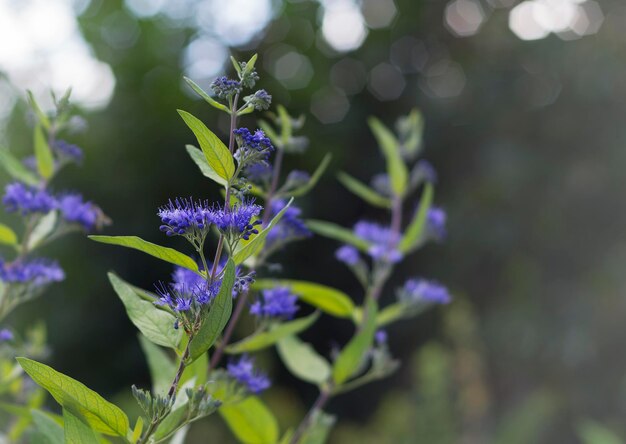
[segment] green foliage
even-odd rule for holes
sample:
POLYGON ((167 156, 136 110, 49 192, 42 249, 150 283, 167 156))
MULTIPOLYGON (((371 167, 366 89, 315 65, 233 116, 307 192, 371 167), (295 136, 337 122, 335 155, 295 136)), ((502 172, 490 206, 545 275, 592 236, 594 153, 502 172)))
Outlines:
POLYGON ((277 420, 271 412, 258 397, 250 396, 239 402, 231 404, 225 404, 217 410, 238 440, 245 444, 275 444, 279 438, 279 430, 277 420))
POLYGON ((176 319, 173 315, 157 307, 153 303, 143 299, 135 290, 132 286, 111 272, 108 276, 112 286, 124 305, 128 316, 131 321, 143 334, 145 337, 156 344, 172 348, 177 348, 183 335, 183 331, 173 328, 176 319))
POLYGON ((11 228, 4 224, 0 224, 0 244, 4 244, 14 246, 18 244, 18 239, 16 234, 11 228))
POLYGON ((583 444, 624 444, 625 441, 620 438, 617 434, 605 426, 590 420, 583 420, 577 427, 578 435, 583 444))
POLYGON ((172 264, 181 266, 197 273, 200 273, 196 262, 190 257, 171 248, 158 245, 144 240, 136 236, 114 236, 92 235, 88 237, 97 242, 114 245, 124 246, 123 247, 135 249, 172 264))
POLYGON ((206 352, 215 342, 227 324, 232 311, 232 291, 235 280, 235 265, 232 259, 229 259, 225 267, 221 285, 219 292, 211 304, 210 310, 192 341, 190 347, 190 357, 192 361, 198 358, 206 352))
POLYGON ((400 242, 398 247, 401 252, 406 253, 416 248, 423 234, 426 224, 428 211, 432 205, 434 190, 431 184, 427 183, 424 188, 419 206, 412 220, 406 230, 400 242))
POLYGON ((317 234, 351 245, 366 253, 371 245, 365 240, 360 238, 354 234, 352 230, 347 229, 333 223, 319 220, 307 220, 306 224, 309 229, 317 234))
POLYGON ((43 243, 47 237, 53 233, 57 225, 58 217, 58 212, 54 210, 40 217, 33 229, 29 237, 27 246, 29 250, 33 250, 43 243))
POLYGON ((61 406, 82 418, 94 430, 104 434, 125 437, 129 429, 129 420, 125 413, 115 405, 107 401, 94 391, 88 388, 83 384, 55 370, 48 366, 26 358, 16 358, 24 370, 37 384, 46 389, 61 406))
POLYGON ((225 352, 233 354, 245 353, 263 349, 276 343, 286 336, 298 334, 311 326, 319 317, 319 312, 316 312, 304 318, 278 324, 271 327, 269 331, 265 331, 254 334, 238 342, 232 344, 226 347, 225 352))
POLYGON ((63 428, 65 436, 65 444, 100 444, 100 439, 96 433, 86 424, 80 419, 74 415, 67 409, 63 409, 63 418, 64 424, 63 428))
POLYGON ((396 196, 403 196, 408 184, 408 173, 407 168, 402 158, 398 141, 391 131, 382 124, 378 119, 372 117, 367 121, 377 141, 386 160, 387 166, 387 172, 389 176, 392 190, 396 196))
POLYGON ((195 135, 209 165, 216 173, 219 176, 229 182, 235 173, 234 159, 229 150, 216 135, 212 132, 198 119, 189 113, 178 109, 178 112, 185 122, 195 135))
POLYGON ((277 350, 281 359, 289 371, 298 378, 311 383, 320 385, 328 381, 331 371, 330 365, 327 360, 318 354, 311 345, 300 340, 297 336, 292 335, 282 338, 277 344, 277 350))
POLYGON ((187 77, 183 77, 186 83, 202 98, 208 103, 215 108, 225 112, 230 113, 230 110, 224 105, 218 102, 211 97, 201 88, 197 84, 187 77))
POLYGON ((278 287, 289 287, 293 293, 301 300, 320 309, 322 311, 337 317, 346 318, 353 317, 355 310, 354 304, 348 295, 336 289, 320 284, 305 281, 281 279, 277 280, 269 279, 259 279, 253 285, 253 289, 264 289, 278 287))
POLYGON ((64 444, 65 439, 62 425, 57 422, 47 414, 37 409, 32 409, 32 418, 36 428, 36 433, 33 440, 35 442, 43 444, 64 444))
POLYGON ((322 411, 314 411, 312 417, 312 424, 305 434, 303 436, 300 442, 303 444, 322 444, 326 443, 329 434, 336 421, 336 417, 328 414, 322 411))
POLYGON ((189 155, 199 168, 203 175, 223 186, 226 186, 228 182, 215 171, 208 162, 203 152, 199 149, 192 145, 186 145, 186 149, 189 155))
POLYGON ((350 191, 365 201, 374 206, 384 208, 391 208, 392 204, 390 199, 380 194, 363 183, 344 172, 340 172, 337 177, 340 182, 350 191))
POLYGON ((38 173, 45 179, 49 179, 54 174, 54 159, 49 144, 45 137, 42 127, 37 125, 34 131, 34 148, 38 173))
POLYGON ((27 184, 33 186, 37 185, 39 181, 38 177, 25 167, 20 160, 11 155, 8 150, 4 148, 0 148, 0 164, 10 176, 27 184))
POLYGON ((27 90, 27 98, 30 106, 40 122, 46 130, 49 130, 51 125, 49 117, 42 111, 33 94, 31 90, 27 90))
POLYGON ((140 334, 138 337, 140 344, 146 358, 152 381, 153 392, 158 394, 167 392, 167 391, 176 372, 176 366, 164 351, 152 342, 146 339, 146 337, 140 334))
POLYGON ((326 170, 332 158, 331 154, 326 154, 312 175, 307 183, 289 192, 290 195, 294 197, 299 197, 304 195, 314 188, 323 174, 326 170))

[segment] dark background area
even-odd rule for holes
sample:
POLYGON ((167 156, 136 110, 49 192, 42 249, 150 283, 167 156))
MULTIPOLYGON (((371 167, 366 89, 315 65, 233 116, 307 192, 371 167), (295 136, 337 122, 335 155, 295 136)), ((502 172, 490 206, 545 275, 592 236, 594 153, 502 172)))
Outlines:
MULTIPOLYGON (((365 121, 372 114, 388 124, 417 105, 425 116, 424 157, 434 164, 440 177, 435 202, 447 210, 449 239, 442 245, 429 245, 401 266, 387 292, 386 300, 393 300, 393 286, 416 274, 445 282, 455 295, 456 302, 390 328, 391 350, 404 364, 394 377, 333 401, 328 409, 342 419, 331 438, 332 442, 449 442, 575 442, 579 423, 589 417, 625 433, 622 419, 626 413, 624 321, 626 314, 624 259, 625 180, 626 10, 619 0, 601 2, 604 18, 598 33, 570 41, 554 35, 536 41, 523 41, 510 30, 507 22, 513 2, 500 9, 481 3, 488 17, 476 34, 461 39, 444 24, 446 2, 396 0, 397 14, 389 26, 371 30, 360 47, 347 53, 333 52, 320 36, 322 6, 314 1, 274 2, 273 20, 249 42, 230 50, 244 60, 258 52, 260 84, 293 113, 307 116, 303 132, 312 142, 307 154, 288 158, 287 167, 312 171, 327 151, 334 155, 330 168, 314 192, 298 202, 307 217, 330 220, 350 227, 359 218, 382 216, 343 189, 333 176, 341 169, 365 181, 385 168, 365 121), (276 61, 291 50, 309 59, 310 81, 276 79, 276 61), (394 89, 406 82, 400 94, 394 89)), ((194 139, 176 113, 177 108, 188 110, 225 135, 223 118, 183 87, 185 47, 200 33, 212 30, 166 21, 160 15, 138 18, 121 1, 92 1, 79 18, 80 30, 98 58, 111 66, 117 83, 109 106, 85 114, 89 130, 71 139, 87 152, 83 168, 71 168, 54 185, 56 189, 77 188, 100 205, 114 222, 105 233, 138 235, 149 241, 176 246, 159 232, 156 208, 174 196, 218 197, 216 186, 198 173, 183 148, 194 139), (132 42, 115 46, 103 37, 105 27, 119 24, 120 13, 134 24, 132 42)), ((145 386, 150 382, 135 332, 106 278, 108 269, 146 289, 170 274, 169 266, 135 252, 96 244, 78 235, 50 247, 46 254, 60 259, 68 279, 50 290, 45 297, 20 309, 10 320, 19 328, 35 319, 47 320, 52 365, 100 392, 130 405, 127 388, 133 383, 145 386)), ((357 283, 342 265, 331 259, 336 243, 316 237, 290 246, 281 256, 284 276, 316 280, 359 295, 357 283)), ((264 396, 279 412, 283 428, 293 423, 315 395, 312 388, 297 383, 269 351, 261 358, 279 388, 264 396)), ((324 317, 304 337, 326 353, 332 340, 346 340, 352 331, 349 323, 324 317)), ((24 104, 20 103, 6 122, 5 141, 18 153, 31 149, 24 104)), ((191 436, 202 436, 204 428, 231 439, 211 421, 194 429, 191 436)), ((286 64, 296 70, 305 69, 288 58, 286 64)))

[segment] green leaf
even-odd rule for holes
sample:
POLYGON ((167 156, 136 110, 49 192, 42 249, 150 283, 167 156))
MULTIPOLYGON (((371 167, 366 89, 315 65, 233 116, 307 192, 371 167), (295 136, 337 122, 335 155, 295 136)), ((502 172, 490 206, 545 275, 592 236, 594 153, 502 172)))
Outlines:
POLYGON ((291 119, 285 107, 281 105, 278 105, 277 109, 280 121, 282 145, 285 146, 289 141, 292 135, 292 124, 291 119))
POLYGON ((43 439, 39 441, 40 443, 53 444, 64 444, 64 432, 62 426, 59 424, 47 414, 34 408, 31 412, 33 421, 37 430, 41 433, 43 439))
POLYGON ((53 232, 56 227, 57 223, 58 215, 57 211, 54 210, 49 212, 40 218, 37 223, 33 229, 31 234, 28 239, 28 249, 31 250, 35 249, 38 246, 53 232))
POLYGON ((289 194, 294 197, 298 197, 304 195, 314 188, 317 183, 327 168, 332 158, 332 154, 326 154, 312 175, 307 183, 293 190, 289 194))
POLYGON ((107 273, 112 286, 124 305, 128 316, 131 321, 141 332, 148 339, 156 344, 176 349, 183 335, 182 330, 173 328, 176 319, 173 315, 156 307, 153 303, 142 298, 131 285, 126 282, 113 273, 107 273))
POLYGON ((39 178, 24 166, 21 161, 10 154, 8 150, 4 148, 0 148, 0 165, 2 165, 6 172, 14 178, 27 184, 33 186, 37 185, 39 182, 39 178))
POLYGON ((577 426, 578 434, 583 444, 624 444, 625 441, 620 438, 617 434, 605 426, 590 420, 586 420, 577 426))
POLYGON ((219 292, 211 304, 210 309, 199 330, 191 342, 190 351, 191 360, 193 361, 202 355, 212 346, 227 324, 232 311, 232 290, 235 279, 235 265, 231 257, 228 261, 225 268, 219 292))
POLYGON ((186 145, 186 149, 189 155, 199 168, 204 176, 209 178, 213 180, 219 184, 223 186, 227 186, 227 181, 218 175, 212 167, 208 163, 205 156, 201 150, 192 145, 186 145))
POLYGON ((163 394, 167 392, 177 370, 175 365, 165 352, 165 351, 147 339, 142 335, 138 335, 139 342, 146 358, 152 381, 153 392, 163 394))
POLYGON ((11 228, 6 225, 0 223, 0 243, 3 244, 15 246, 19 242, 16 234, 11 228))
POLYGON ((358 369, 361 364, 362 360, 372 343, 376 329, 376 321, 377 309, 376 302, 369 296, 366 303, 366 317, 361 329, 348 343, 342 350, 334 363, 332 374, 333 374, 333 379, 337 385, 340 385, 351 377, 358 369))
POLYGON ((353 231, 330 222, 318 220, 307 220, 306 223, 307 227, 312 231, 320 235, 348 244, 352 245, 362 251, 367 252, 370 247, 369 242, 355 235, 353 231))
POLYGON ((54 160, 51 149, 45 137, 42 127, 37 125, 34 131, 34 148, 38 172, 44 179, 48 179, 54 174, 54 160))
POLYGON ((136 236, 114 236, 90 235, 89 238, 97 242, 108 244, 123 246, 123 247, 135 249, 172 264, 186 268, 199 274, 198 264, 192 258, 171 248, 158 245, 144 240, 136 236))
POLYGON ((327 313, 337 317, 348 318, 352 316, 355 309, 354 304, 348 295, 336 289, 324 285, 311 282, 296 280, 287 280, 259 279, 253 285, 253 289, 262 289, 278 287, 289 287, 293 293, 301 300, 309 304, 314 306, 327 313))
POLYGON ((238 440, 245 444, 275 444, 279 438, 279 430, 277 420, 271 412, 262 402, 258 397, 250 396, 240 402, 221 406, 218 411, 238 440))
POLYGON ((188 126, 193 132, 197 139, 209 165, 219 176, 228 181, 233 177, 235 170, 233 157, 229 150, 216 135, 212 132, 198 119, 189 113, 178 109, 178 112, 188 126))
POLYGON ((426 223, 428 211, 432 205, 434 190, 432 184, 426 183, 421 197, 419 206, 412 220, 406 230, 399 244, 399 250, 403 253, 407 253, 416 247, 423 234, 426 223))
POLYGON ((224 105, 218 102, 207 94, 203 89, 190 79, 186 77, 183 77, 186 83, 202 98, 208 103, 212 106, 218 109, 227 112, 231 111, 224 105))
POLYGON ((300 442, 302 444, 322 444, 326 443, 330 431, 336 421, 336 417, 323 412, 324 411, 316 411, 312 413, 311 421, 311 425, 303 436, 300 442))
POLYGON ((31 90, 27 90, 27 97, 29 104, 39 120, 39 122, 43 125, 45 129, 50 129, 50 121, 48 117, 41 109, 39 105, 35 99, 31 90))
POLYGON ((377 192, 358 180, 347 174, 342 172, 340 172, 337 177, 340 182, 351 192, 372 205, 383 208, 391 208, 392 204, 390 199, 381 195, 377 192))
POLYGON ((79 382, 43 364, 23 357, 18 357, 17 360, 24 370, 34 381, 49 392, 62 407, 79 416, 95 430, 104 434, 126 437, 129 429, 129 420, 125 413, 118 407, 107 401, 97 393, 79 382))
POLYGON ((372 117, 367 121, 386 159, 387 167, 387 172, 389 176, 392 189, 397 196, 402 196, 407 188, 408 182, 408 173, 407 168, 401 156, 399 143, 391 131, 382 124, 378 119, 372 117))
POLYGON ((241 76, 241 66, 233 56, 230 56, 230 58, 231 62, 237 73, 240 78, 241 76))
POLYGON ((277 351, 283 362, 289 371, 295 376, 305 381, 315 384, 321 384, 325 382, 329 379, 331 371, 329 363, 313 349, 311 345, 302 341, 297 336, 286 336, 277 343, 277 351))
POLYGON ((224 349, 227 353, 236 354, 245 353, 259 350, 265 348, 274 344, 286 336, 297 334, 305 330, 313 324, 319 317, 319 312, 316 312, 306 317, 292 321, 281 323, 272 327, 270 330, 255 334, 228 346, 224 349))
POLYGON ((233 255, 234 262, 238 265, 242 263, 251 256, 255 256, 262 250, 267 236, 270 231, 280 220, 289 206, 293 203, 293 198, 291 198, 287 204, 276 215, 269 223, 267 227, 254 237, 250 239, 250 241, 237 248, 233 255))
POLYGON ((65 444, 100 444, 100 439, 96 433, 85 423, 66 409, 63 409, 63 414, 65 438, 65 444))
POLYGON ((379 311, 377 317, 376 322, 378 327, 382 327, 387 325, 406 316, 407 307, 401 303, 394 303, 387 306, 383 309, 379 311))

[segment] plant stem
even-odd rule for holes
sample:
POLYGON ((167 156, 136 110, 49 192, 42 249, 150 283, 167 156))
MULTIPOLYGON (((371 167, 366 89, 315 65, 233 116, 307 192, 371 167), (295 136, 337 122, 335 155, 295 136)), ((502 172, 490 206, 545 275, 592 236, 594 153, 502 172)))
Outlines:
POLYGON ((297 444, 311 425, 313 419, 313 415, 318 411, 321 411, 326 404, 330 399, 331 395, 330 391, 326 389, 322 389, 315 402, 305 416, 290 439, 289 444, 297 444))
POLYGON ((219 362, 224 352, 224 350, 230 339, 233 333, 238 320, 242 313, 248 296, 248 290, 240 294, 234 312, 225 331, 221 341, 210 360, 209 371, 213 370, 219 362))

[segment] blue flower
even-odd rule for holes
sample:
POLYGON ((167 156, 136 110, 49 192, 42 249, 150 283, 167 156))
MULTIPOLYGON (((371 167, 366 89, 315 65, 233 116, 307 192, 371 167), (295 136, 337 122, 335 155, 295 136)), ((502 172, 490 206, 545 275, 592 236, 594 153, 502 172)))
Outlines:
MULTIPOLYGON (((312 234, 300 218, 301 213, 301 209, 292 205, 284 213, 280 220, 269 232, 266 239, 266 245, 268 248, 279 243, 285 243, 297 239, 309 237, 312 234)), ((281 199, 275 199, 271 205, 271 211, 272 217, 279 213, 286 206, 286 201, 281 199)))
POLYGON ((257 91, 252 95, 244 97, 244 102, 249 105, 253 106, 257 110, 265 110, 269 109, 270 103, 271 105, 272 96, 263 89, 257 91))
POLYGON ((170 284, 173 290, 179 293, 185 293, 189 292, 193 289, 200 288, 206 284, 206 280, 202 276, 186 268, 176 266, 172 275, 172 283, 170 284))
POLYGON ((217 96, 222 99, 227 99, 242 91, 242 86, 240 82, 235 80, 229 79, 225 76, 221 76, 214 80, 211 84, 211 88, 217 96))
POLYGON ((160 208, 157 213, 164 224, 160 226, 160 230, 164 232, 169 236, 180 235, 195 234, 199 231, 202 234, 206 234, 210 225, 213 221, 215 217, 215 212, 208 205, 208 201, 199 201, 195 202, 191 199, 176 198, 173 203, 170 199, 168 204, 160 208))
POLYGON ((348 265, 353 266, 357 264, 360 259, 359 252, 355 247, 348 245, 344 245, 338 249, 335 254, 336 259, 348 265))
POLYGON ((381 329, 381 330, 376 331, 375 336, 375 340, 377 344, 377 345, 381 346, 387 342, 388 336, 386 331, 381 329))
POLYGON ((63 140, 57 140, 52 147, 55 152, 61 157, 79 164, 83 161, 83 151, 77 146, 69 143, 63 140))
POLYGON ((3 198, 3 202, 8 212, 15 212, 19 211, 23 216, 31 213, 47 213, 56 207, 56 200, 45 190, 41 190, 27 186, 19 182, 14 182, 7 185, 5 189, 5 194, 3 198))
POLYGON ((428 235, 438 241, 444 240, 447 234, 445 225, 447 217, 445 211, 442 209, 437 207, 433 207, 428 210, 427 216, 427 231, 428 235))
POLYGON ((5 262, 0 259, 0 280, 10 283, 17 283, 32 284, 37 287, 49 284, 49 283, 62 281, 65 277, 64 273, 57 262, 43 259, 34 259, 32 260, 20 260, 12 262, 5 262))
POLYGON ((270 153, 274 151, 274 148, 270 140, 261 129, 257 129, 253 134, 246 128, 237 128, 234 132, 239 147, 234 156, 240 165, 248 166, 257 162, 267 163, 270 153))
POLYGON ((400 261, 403 257, 402 253, 396 248, 399 241, 399 235, 389 228, 372 222, 360 221, 354 226, 354 233, 359 237, 369 242, 371 245, 368 251, 369 255, 374 259, 395 263, 400 261))
POLYGON ((426 160, 419 160, 416 164, 412 173, 412 181, 418 184, 424 181, 432 183, 436 183, 438 178, 437 172, 431 163, 426 160))
POLYGON ((96 206, 90 202, 84 202, 82 196, 76 193, 74 194, 66 194, 58 199, 58 207, 66 221, 80 224, 87 230, 91 230, 95 228, 100 218, 101 210, 96 206))
POLYGON ((255 183, 261 183, 267 181, 271 178, 272 172, 272 168, 268 163, 253 163, 247 166, 244 171, 244 176, 249 180, 255 183))
POLYGON ((258 393, 270 387, 271 383, 267 376, 254 368, 254 360, 246 355, 242 355, 238 361, 232 361, 228 363, 227 368, 229 375, 242 384, 252 393, 258 393))
POLYGON ((398 295, 399 299, 403 301, 412 303, 419 302, 446 304, 451 301, 451 297, 446 287, 438 283, 438 282, 421 278, 414 278, 406 281, 403 287, 399 290, 398 295))
POLYGON ((296 304, 297 296, 291 293, 290 289, 285 287, 277 287, 270 289, 262 290, 262 300, 260 299, 251 305, 250 313, 256 316, 261 317, 276 318, 291 319, 299 308, 296 304))
POLYGON ((14 336, 12 331, 8 329, 3 329, 1 330, 0 331, 0 343, 4 342, 11 341, 14 339, 14 336))
POLYGON ((219 207, 214 210, 214 222, 219 229, 226 234, 233 234, 247 241, 252 234, 258 234, 258 230, 254 227, 262 223, 260 220, 253 220, 260 214, 262 207, 253 203, 252 199, 251 201, 243 201, 236 204, 230 208, 223 208, 219 207))

